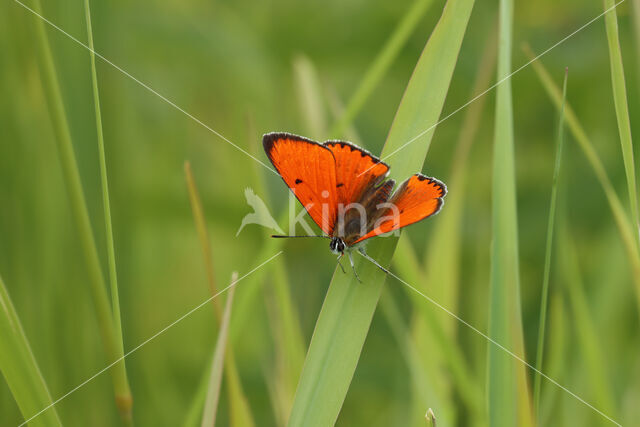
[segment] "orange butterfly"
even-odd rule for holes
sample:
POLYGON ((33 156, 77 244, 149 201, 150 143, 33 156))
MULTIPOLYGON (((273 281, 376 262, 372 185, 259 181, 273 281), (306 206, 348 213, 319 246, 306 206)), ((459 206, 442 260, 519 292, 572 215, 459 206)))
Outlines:
MULTIPOLYGON (((442 207, 447 190, 443 182, 417 173, 404 182, 392 193, 395 181, 391 179, 385 180, 389 171, 389 166, 363 149, 349 142, 329 141, 321 144, 306 138, 286 133, 270 133, 263 136, 263 146, 268 157, 284 181, 304 207, 313 220, 327 236, 312 236, 331 238, 330 249, 341 258, 347 250, 352 268, 354 267, 350 249, 356 247, 366 256, 361 242, 372 237, 391 232, 419 221, 437 213, 442 207)), ((308 236, 276 236, 272 237, 312 237, 308 236)))

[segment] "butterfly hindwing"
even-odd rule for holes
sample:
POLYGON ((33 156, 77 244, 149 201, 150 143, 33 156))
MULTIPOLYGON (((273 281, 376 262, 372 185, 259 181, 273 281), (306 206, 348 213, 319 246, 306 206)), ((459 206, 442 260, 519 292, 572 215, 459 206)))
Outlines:
POLYGON ((332 151, 323 145, 305 138, 285 133, 270 133, 263 136, 263 146, 268 157, 287 185, 302 204, 316 224, 329 236, 332 232, 336 221, 338 198, 336 186, 336 162, 332 151))
POLYGON ((401 184, 388 201, 394 208, 389 207, 378 213, 376 221, 365 235, 357 239, 354 243, 410 225, 437 213, 442 206, 444 197, 447 191, 443 183, 435 179, 419 174, 415 174, 401 184))

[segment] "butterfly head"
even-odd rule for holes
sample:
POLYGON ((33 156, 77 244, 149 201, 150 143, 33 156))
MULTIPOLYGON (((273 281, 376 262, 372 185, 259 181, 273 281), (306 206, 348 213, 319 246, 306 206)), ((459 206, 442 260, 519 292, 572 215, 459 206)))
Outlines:
POLYGON ((332 252, 336 254, 340 254, 344 252, 345 248, 345 244, 341 238, 337 237, 333 237, 331 240, 330 244, 330 248, 332 252))

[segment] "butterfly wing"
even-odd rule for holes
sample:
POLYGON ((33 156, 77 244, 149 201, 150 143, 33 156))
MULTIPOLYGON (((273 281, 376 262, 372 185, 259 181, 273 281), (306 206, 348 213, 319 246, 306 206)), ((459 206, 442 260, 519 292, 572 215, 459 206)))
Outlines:
POLYGON ((396 208, 387 208, 378 213, 378 218, 368 232, 354 242, 354 244, 375 236, 393 231, 419 221, 437 213, 444 203, 443 199, 447 192, 445 184, 433 178, 427 177, 421 174, 415 174, 400 185, 400 186, 388 201, 396 208))
POLYGON ((323 145, 330 149, 335 157, 336 167, 336 183, 338 199, 338 203, 342 203, 344 207, 349 204, 358 202, 366 190, 372 186, 376 185, 382 181, 389 171, 389 167, 384 163, 366 151, 352 144, 341 141, 327 141, 323 145))
POLYGON ((268 157, 287 185, 302 204, 316 224, 328 235, 332 233, 337 214, 336 165, 335 159, 330 149, 318 143, 302 137, 285 133, 270 133, 263 136, 263 146, 268 157))

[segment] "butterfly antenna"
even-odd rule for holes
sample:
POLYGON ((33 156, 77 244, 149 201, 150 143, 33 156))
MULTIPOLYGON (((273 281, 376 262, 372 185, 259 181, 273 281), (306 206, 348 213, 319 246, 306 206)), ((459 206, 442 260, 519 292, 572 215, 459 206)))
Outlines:
POLYGON ((392 275, 389 270, 379 264, 376 260, 371 257, 365 252, 362 250, 358 250, 358 253, 365 258, 371 262, 384 272, 389 275, 392 275))
POLYGON ((330 239, 330 237, 329 236, 319 235, 271 235, 272 238, 307 238, 312 237, 321 238, 325 238, 330 239))
POLYGON ((354 274, 358 282, 362 283, 362 282, 355 268, 355 267, 351 252, 348 252, 348 255, 351 266, 354 274))

